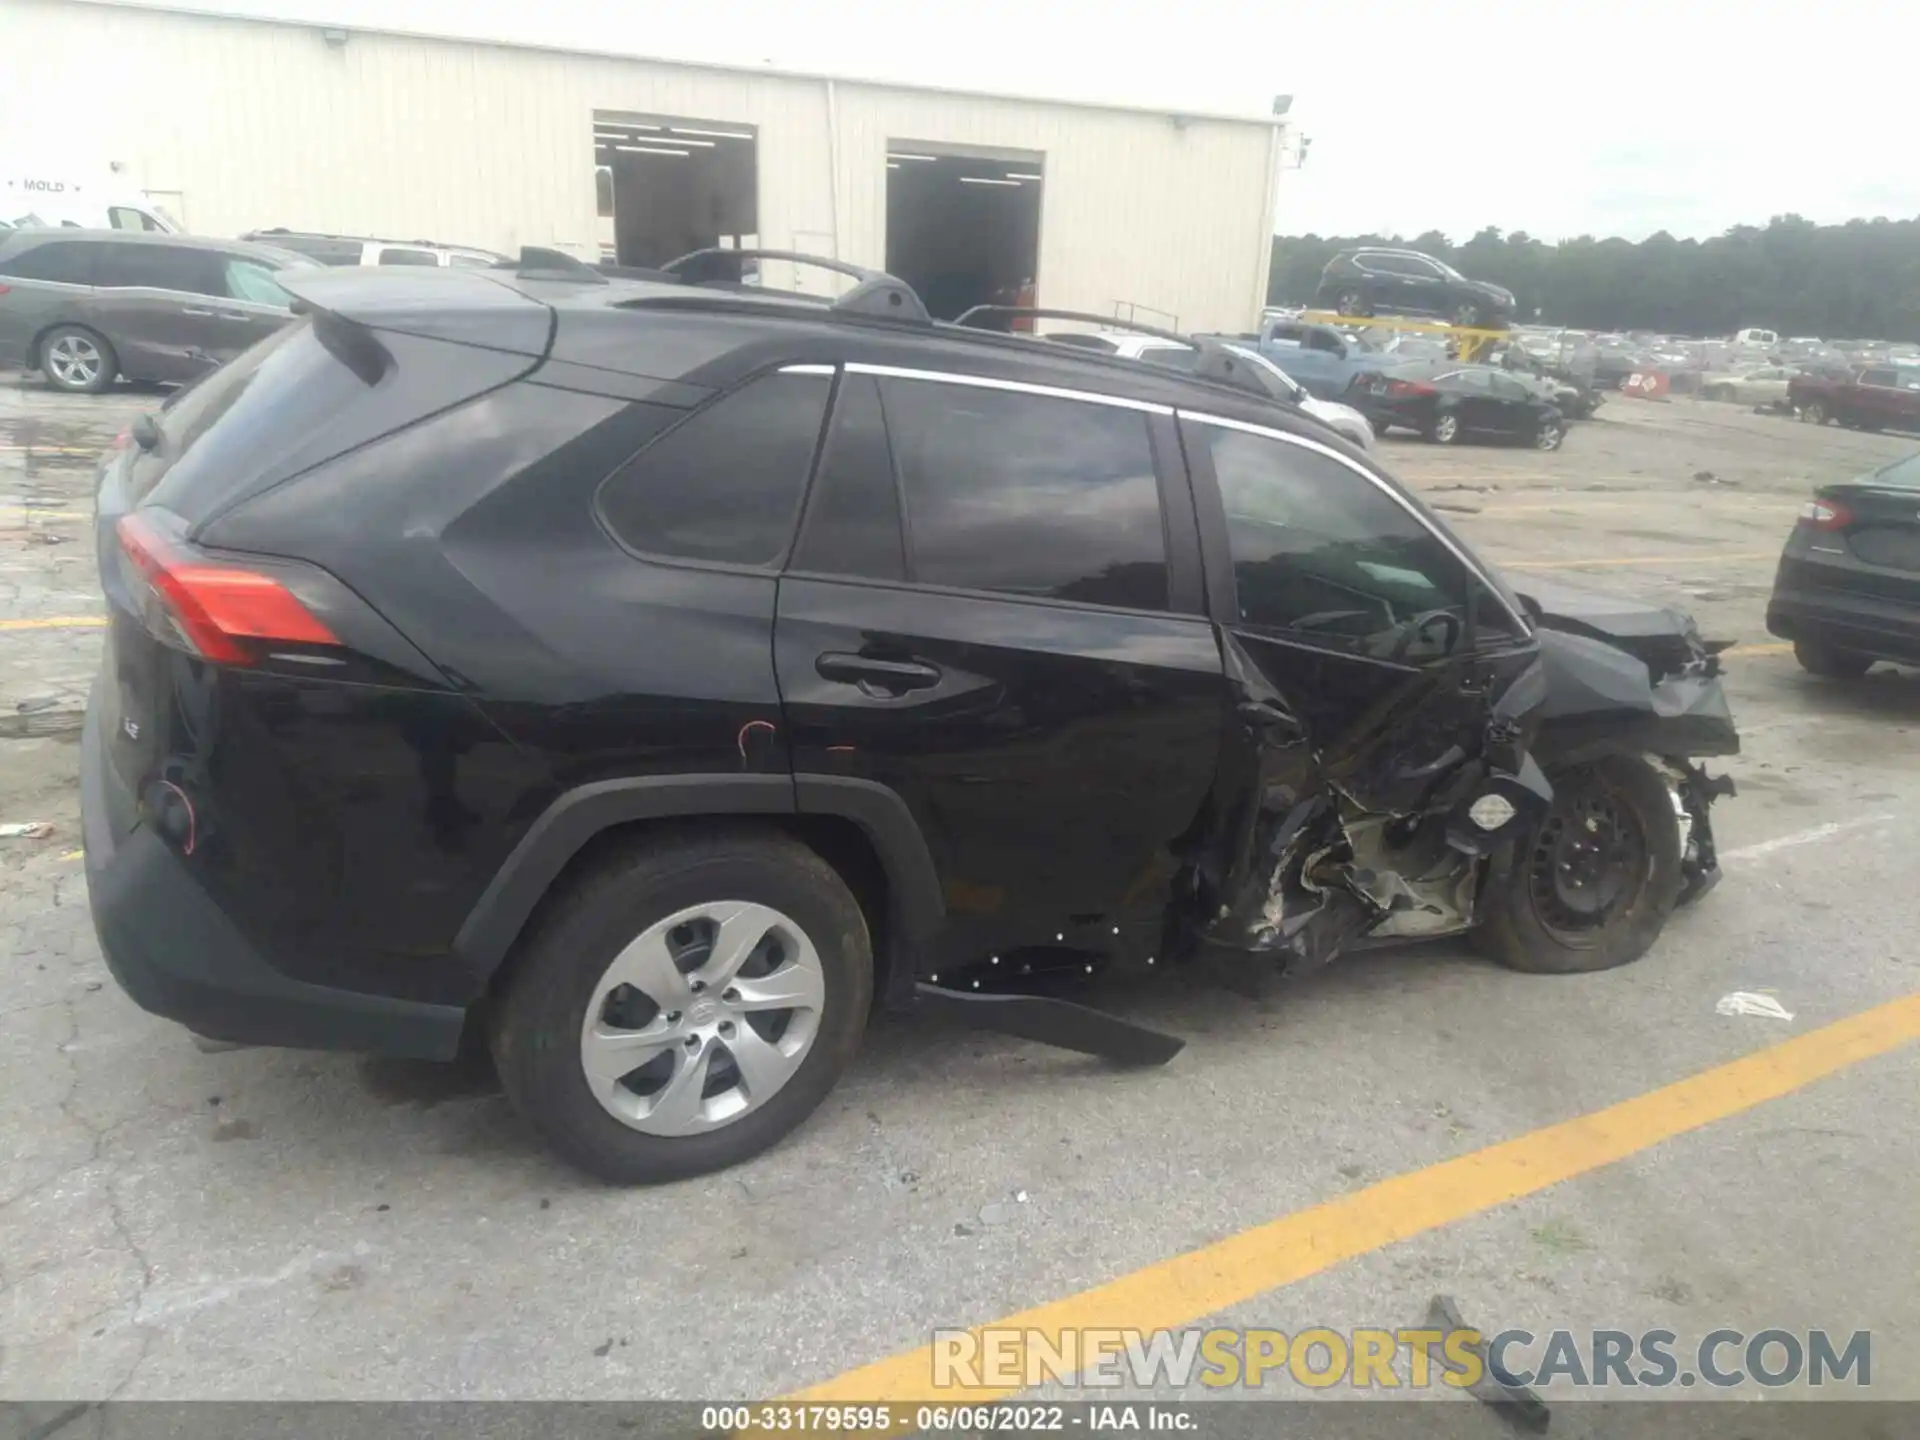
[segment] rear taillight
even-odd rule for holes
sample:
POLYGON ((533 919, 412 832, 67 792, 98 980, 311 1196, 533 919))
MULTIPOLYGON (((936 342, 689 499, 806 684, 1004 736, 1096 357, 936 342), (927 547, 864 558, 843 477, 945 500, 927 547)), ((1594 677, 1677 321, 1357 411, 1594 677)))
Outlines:
POLYGON ((1401 397, 1436 394, 1436 387, 1424 382, 1399 380, 1388 381, 1387 392, 1390 396, 1401 397))
POLYGON ((1843 530, 1852 523, 1853 516, 1847 508, 1835 501, 1823 499, 1815 499, 1803 507, 1799 514, 1799 524, 1810 529, 1826 532, 1843 530))
POLYGON ((266 644, 338 646, 339 639, 281 582, 257 571, 205 558, 136 511, 123 517, 117 524, 118 542, 148 591, 141 599, 142 620, 158 639, 217 663, 245 666, 255 663, 266 644))

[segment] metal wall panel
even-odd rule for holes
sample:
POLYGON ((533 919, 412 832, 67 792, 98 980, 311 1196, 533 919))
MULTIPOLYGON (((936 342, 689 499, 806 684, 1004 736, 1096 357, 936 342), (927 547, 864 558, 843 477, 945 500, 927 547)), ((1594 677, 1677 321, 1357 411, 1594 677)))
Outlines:
MULTIPOLYGON (((331 44, 320 28, 57 0, 0 0, 8 82, 0 87, 0 131, 9 154, 40 145, 58 116, 61 152, 87 168, 118 160, 129 184, 174 193, 193 229, 221 235, 274 226, 467 243, 508 251, 530 243, 598 254, 590 129, 595 110, 640 112, 756 127, 762 244, 786 248, 836 248, 841 258, 879 267, 885 261, 885 154, 889 142, 916 141, 1042 153, 1045 174, 1038 284, 1041 303, 1113 313, 1116 303, 1153 307, 1190 328, 1242 328, 1253 323, 1265 284, 1275 129, 1265 122, 1202 119, 353 31, 331 44), (86 103, 76 116, 74 78, 84 74, 86 103)), ((824 278, 808 273, 799 282, 819 290, 824 278)))

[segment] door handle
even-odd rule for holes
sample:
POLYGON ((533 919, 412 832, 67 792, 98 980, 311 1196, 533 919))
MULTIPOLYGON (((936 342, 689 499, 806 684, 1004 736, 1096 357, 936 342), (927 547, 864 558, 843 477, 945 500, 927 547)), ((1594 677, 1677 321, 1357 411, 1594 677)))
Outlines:
POLYGON ((942 673, 933 666, 913 661, 892 661, 858 654, 827 652, 816 659, 815 671, 824 679, 838 683, 855 684, 871 697, 896 696, 913 690, 931 688, 939 683, 942 673))
POLYGON ((206 318, 211 318, 215 313, 212 309, 190 306, 183 306, 181 313, 187 316, 206 318))

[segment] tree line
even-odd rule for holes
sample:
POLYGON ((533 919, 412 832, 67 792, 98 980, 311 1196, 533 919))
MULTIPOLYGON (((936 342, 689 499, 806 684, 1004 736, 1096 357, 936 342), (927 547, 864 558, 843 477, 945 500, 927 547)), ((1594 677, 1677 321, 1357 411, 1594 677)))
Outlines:
POLYGON ((1339 250, 1362 245, 1394 245, 1432 254, 1469 277, 1500 285, 1515 293, 1519 320, 1597 330, 1640 330, 1696 336, 1722 336, 1751 325, 1774 329, 1783 335, 1920 342, 1920 219, 1858 219, 1825 227, 1792 214, 1774 217, 1765 227, 1741 226, 1707 240, 1677 239, 1663 230, 1642 241, 1584 236, 1556 243, 1487 226, 1459 246, 1435 230, 1415 236, 1275 237, 1270 261, 1269 304, 1310 304, 1326 262, 1339 250))

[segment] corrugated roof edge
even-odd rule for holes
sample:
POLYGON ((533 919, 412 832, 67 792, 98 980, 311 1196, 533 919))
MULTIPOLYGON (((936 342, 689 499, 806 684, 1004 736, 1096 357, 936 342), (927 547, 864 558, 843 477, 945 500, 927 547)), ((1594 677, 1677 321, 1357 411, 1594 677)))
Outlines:
POLYGON ((332 29, 411 40, 476 45, 546 54, 640 61, 667 67, 735 75, 749 75, 868 88, 1145 115, 1157 115, 1229 124, 1286 128, 1293 117, 1247 112, 1210 111, 1177 104, 1152 104, 979 89, 903 81, 846 73, 833 73, 676 58, 625 50, 598 50, 468 34, 428 31, 266 14, 247 14, 145 0, 60 0, 66 3, 184 15, 199 18, 311 30, 332 29))

